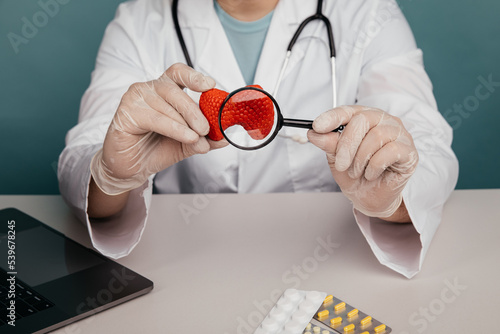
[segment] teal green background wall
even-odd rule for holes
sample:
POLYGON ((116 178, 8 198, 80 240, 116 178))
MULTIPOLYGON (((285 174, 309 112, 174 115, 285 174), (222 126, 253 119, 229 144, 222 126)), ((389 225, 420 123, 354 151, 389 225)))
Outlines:
MULTIPOLYGON (((64 146, 65 133, 76 123, 80 99, 89 82, 97 51, 106 25, 113 17, 120 0, 91 1, 75 0, 0 0, 0 194, 58 194, 56 167, 58 156, 64 146), (17 53, 9 38, 13 33, 24 38, 22 30, 27 21, 41 25, 37 30, 25 30, 26 39, 19 43, 17 53), (48 7, 49 15, 44 15, 42 4, 57 3, 58 7, 48 7)), ((460 176, 457 188, 500 188, 500 132, 497 128, 500 121, 500 27, 498 21, 500 2, 496 0, 475 1, 471 0, 399 0, 400 4, 414 32, 419 47, 423 49, 426 68, 433 82, 439 108, 454 129, 455 136, 453 147, 460 161, 460 176), (477 87, 490 77, 497 84, 488 91, 477 87)))
POLYGON ((399 0, 400 5, 412 28, 418 45, 424 52, 424 63, 434 86, 434 92, 440 110, 454 130, 453 148, 460 162, 460 173, 457 188, 465 189, 476 188, 500 188, 500 132, 497 127, 500 122, 500 25, 498 20, 500 13, 500 1, 496 0, 475 1, 471 0, 399 0), (494 91, 485 91, 483 87, 476 91, 483 78, 487 80, 490 76, 497 86, 489 88, 494 91))
MULTIPOLYGON (((77 121, 80 99, 89 84, 97 53, 106 25, 113 19, 119 0, 59 0, 59 12, 48 18, 48 22, 35 33, 28 31, 28 43, 19 45, 17 54, 7 36, 10 31, 22 37, 23 18, 33 23, 34 15, 37 20, 44 17, 37 13, 43 10, 38 0, 0 0, 0 183, 0 194, 59 194, 56 171, 58 157, 64 146, 65 134, 77 121)), ((42 0, 42 4, 53 1, 42 0)))

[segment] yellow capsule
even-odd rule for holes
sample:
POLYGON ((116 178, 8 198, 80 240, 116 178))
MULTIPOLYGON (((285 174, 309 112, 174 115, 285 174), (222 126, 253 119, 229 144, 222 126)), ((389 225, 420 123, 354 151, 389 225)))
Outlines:
POLYGON ((345 308, 346 303, 345 302, 341 302, 334 306, 334 310, 336 311, 343 310, 341 309, 345 308))
MULTIPOLYGON (((367 331, 365 331, 360 334, 369 334, 369 332, 367 331)), ((307 333, 306 332, 306 334, 307 334, 307 333)))
POLYGON ((379 333, 385 331, 386 327, 386 325, 384 324, 382 324, 374 328, 374 332, 377 333, 379 333))
POLYGON ((329 315, 329 311, 328 310, 324 310, 317 313, 318 318, 323 318, 328 316, 329 315))
POLYGON ((360 321, 361 325, 365 325, 369 324, 372 320, 372 317, 370 316, 368 316, 364 318, 360 321))
POLYGON ((333 297, 332 295, 328 295, 324 300, 323 305, 324 303, 324 305, 332 302, 333 301, 333 297))
POLYGON ((341 317, 338 317, 331 319, 330 322, 332 326, 335 326, 340 324, 341 322, 342 324, 342 319, 341 317))
POLYGON ((344 327, 344 331, 347 332, 351 331, 355 329, 355 325, 353 324, 349 324, 351 325, 348 325, 344 327))
POLYGON ((358 309, 354 309, 347 313, 348 318, 350 318, 356 316, 358 313, 358 309))

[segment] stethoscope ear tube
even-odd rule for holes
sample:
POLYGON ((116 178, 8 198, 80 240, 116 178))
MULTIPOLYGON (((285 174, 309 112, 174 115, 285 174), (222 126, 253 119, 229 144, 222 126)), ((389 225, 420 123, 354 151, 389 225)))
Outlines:
POLYGON ((326 27, 328 36, 330 55, 330 57, 336 57, 336 51, 334 43, 333 33, 331 24, 329 20, 322 12, 322 6, 323 2, 322 0, 318 0, 317 8, 317 12, 313 15, 305 19, 299 26, 297 30, 293 36, 288 46, 287 51, 291 51, 297 40, 300 35, 307 24, 315 20, 322 20, 326 27))
POLYGON ((183 37, 180 27, 178 19, 178 0, 173 0, 172 7, 172 15, 176 32, 184 55, 186 60, 187 65, 188 65, 193 68, 194 68, 193 64, 192 62, 183 37))
POLYGON ((334 41, 333 33, 331 24, 329 20, 322 12, 323 0, 318 0, 317 6, 317 10, 315 14, 305 19, 299 26, 297 30, 294 34, 287 48, 287 53, 281 69, 279 75, 279 76, 273 91, 273 96, 277 96, 280 85, 288 64, 289 60, 291 56, 292 49, 306 25, 314 20, 320 20, 324 22, 327 31, 332 70, 333 99, 332 107, 337 107, 336 80, 335 59, 336 55, 336 51, 334 41))

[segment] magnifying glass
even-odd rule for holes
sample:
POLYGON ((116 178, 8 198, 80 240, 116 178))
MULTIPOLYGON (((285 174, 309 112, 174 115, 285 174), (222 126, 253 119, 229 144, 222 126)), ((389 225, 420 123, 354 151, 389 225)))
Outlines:
MULTIPOLYGON (((247 86, 236 90, 230 93, 223 102, 219 110, 218 118, 219 128, 226 140, 232 145, 243 150, 255 150, 263 147, 270 143, 277 135, 281 128, 285 126, 299 128, 312 129, 312 125, 313 121, 307 120, 283 118, 281 111, 277 102, 269 93, 257 87, 247 86)), ((345 126, 342 125, 331 132, 342 132, 345 126)))

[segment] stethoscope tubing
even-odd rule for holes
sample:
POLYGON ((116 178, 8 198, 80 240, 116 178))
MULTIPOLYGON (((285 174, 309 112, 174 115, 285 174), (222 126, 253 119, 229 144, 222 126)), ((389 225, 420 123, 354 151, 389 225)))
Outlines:
MULTIPOLYGON (((316 13, 313 15, 307 18, 302 22, 292 38, 289 44, 287 49, 287 53, 291 52, 291 51, 302 31, 308 23, 314 20, 322 20, 326 27, 328 35, 329 46, 330 52, 330 57, 335 59, 336 55, 336 51, 334 41, 333 33, 331 24, 329 20, 322 12, 323 0, 318 0, 316 13)), ((190 67, 194 67, 181 30, 178 18, 178 0, 173 0, 171 11, 177 36, 187 63, 190 67)), ((288 55, 287 59, 290 57, 288 55)))
POLYGON ((319 20, 323 21, 326 27, 328 36, 330 55, 331 58, 336 56, 336 51, 334 43, 333 33, 331 24, 329 20, 322 12, 322 6, 323 2, 322 0, 318 0, 317 9, 315 14, 305 19, 299 26, 297 30, 293 36, 288 46, 287 51, 291 51, 303 30, 307 25, 309 23, 315 20, 319 20))
POLYGON ((186 45, 183 36, 179 23, 178 16, 178 0, 173 0, 171 11, 177 36, 181 46, 181 48, 185 57, 187 65, 191 67, 192 68, 194 68, 193 64, 186 45))
POLYGON ((331 63, 332 79, 332 107, 337 107, 336 71, 336 51, 333 34, 333 31, 330 20, 322 13, 323 0, 318 0, 316 12, 315 14, 307 18, 300 24, 289 43, 287 50, 286 56, 273 92, 274 97, 278 95, 279 88, 290 58, 292 53, 292 49, 307 24, 315 20, 320 20, 324 22, 327 30, 331 63))

